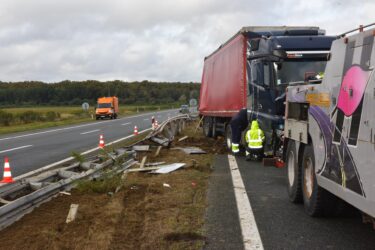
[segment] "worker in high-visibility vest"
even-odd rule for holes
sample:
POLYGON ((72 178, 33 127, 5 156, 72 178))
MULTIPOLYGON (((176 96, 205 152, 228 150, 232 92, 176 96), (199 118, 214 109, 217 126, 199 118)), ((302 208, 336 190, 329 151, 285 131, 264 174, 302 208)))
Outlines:
POLYGON ((247 142, 246 149, 246 160, 250 160, 252 159, 256 160, 260 160, 263 158, 264 154, 264 150, 263 146, 265 139, 264 133, 259 127, 258 121, 257 120, 253 120, 251 124, 251 128, 247 131, 246 136, 246 144, 247 142))

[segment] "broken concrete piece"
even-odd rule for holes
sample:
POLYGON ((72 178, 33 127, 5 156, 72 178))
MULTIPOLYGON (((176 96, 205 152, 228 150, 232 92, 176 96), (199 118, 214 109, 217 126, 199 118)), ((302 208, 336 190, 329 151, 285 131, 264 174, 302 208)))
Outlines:
POLYGON ((149 151, 150 147, 149 145, 136 145, 132 147, 133 150, 139 152, 145 152, 149 151))
POLYGON ((144 165, 146 166, 158 166, 166 163, 164 162, 156 162, 152 163, 148 163, 144 165))
POLYGON ((187 139, 188 137, 189 136, 185 136, 181 138, 177 141, 180 142, 187 139))
POLYGON ((147 156, 144 156, 142 159, 140 166, 140 168, 144 168, 147 158, 147 156))
POLYGON ((72 194, 70 193, 65 191, 61 191, 58 193, 70 196, 72 194))
POLYGON ((140 168, 128 169, 127 172, 145 172, 149 171, 156 170, 160 169, 160 167, 143 167, 145 168, 140 168))
POLYGON ((154 136, 150 138, 150 140, 163 146, 167 146, 166 147, 170 144, 170 140, 166 138, 159 138, 154 136))
POLYGON ((80 167, 84 170, 89 170, 91 167, 91 162, 82 162, 81 164, 80 162, 80 167))
POLYGON ((77 173, 72 171, 64 170, 59 170, 58 173, 59 177, 62 178, 66 179, 72 177, 73 175, 77 175, 77 173))
POLYGON ((171 186, 167 183, 163 183, 163 187, 171 188, 171 186))
POLYGON ((66 223, 69 223, 75 220, 77 213, 79 205, 77 204, 71 204, 70 208, 66 221, 66 223))
POLYGON ((2 198, 0 198, 0 203, 5 204, 11 203, 11 201, 6 200, 2 198))
POLYGON ((30 182, 29 184, 31 189, 35 191, 43 187, 43 183, 41 182, 30 182))
POLYGON ((159 155, 162 148, 162 146, 158 146, 158 147, 155 153, 154 157, 157 157, 159 155))
POLYGON ((174 163, 172 164, 160 166, 160 168, 151 172, 151 173, 160 174, 164 174, 169 173, 178 169, 186 165, 185 163, 174 163))
POLYGON ((197 147, 177 147, 172 149, 177 149, 181 150, 187 154, 205 154, 207 153, 203 150, 197 147))

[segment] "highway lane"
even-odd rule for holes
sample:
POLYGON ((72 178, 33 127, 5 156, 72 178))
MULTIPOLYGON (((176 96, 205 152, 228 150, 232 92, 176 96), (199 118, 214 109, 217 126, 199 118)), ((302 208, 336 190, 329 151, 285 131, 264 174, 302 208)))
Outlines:
POLYGON ((115 119, 116 120, 100 120, 88 123, 70 126, 58 127, 42 130, 11 134, 0 136, 0 161, 1 167, 0 174, 2 177, 3 171, 3 162, 5 156, 9 157, 13 177, 23 174, 71 156, 71 152, 83 152, 98 146, 99 139, 99 135, 103 134, 106 143, 133 134, 134 126, 138 126, 138 132, 151 127, 151 117, 155 116, 159 123, 167 119, 178 114, 178 110, 168 110, 166 111, 160 111, 115 119))
POLYGON ((210 187, 208 192, 207 231, 207 244, 205 249, 243 249, 243 243, 237 206, 230 172, 238 169, 241 174, 245 189, 250 202, 255 220, 264 249, 367 249, 374 249, 375 243, 375 234, 371 224, 363 224, 359 214, 320 218, 312 218, 305 214, 302 204, 297 205, 289 202, 286 189, 286 168, 278 169, 271 167, 264 167, 260 162, 246 162, 243 156, 236 157, 238 168, 229 168, 228 155, 217 155, 214 165, 214 171, 210 181, 210 187))

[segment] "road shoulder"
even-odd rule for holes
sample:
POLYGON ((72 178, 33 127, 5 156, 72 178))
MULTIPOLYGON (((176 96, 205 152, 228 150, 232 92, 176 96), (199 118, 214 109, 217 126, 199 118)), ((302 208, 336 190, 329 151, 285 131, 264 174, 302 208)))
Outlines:
POLYGON ((207 195, 208 205, 209 203, 206 213, 206 222, 205 226, 206 236, 206 244, 205 249, 243 249, 243 241, 241 235, 241 231, 234 192, 227 155, 216 155, 214 162, 214 168, 209 181, 209 186, 207 195))

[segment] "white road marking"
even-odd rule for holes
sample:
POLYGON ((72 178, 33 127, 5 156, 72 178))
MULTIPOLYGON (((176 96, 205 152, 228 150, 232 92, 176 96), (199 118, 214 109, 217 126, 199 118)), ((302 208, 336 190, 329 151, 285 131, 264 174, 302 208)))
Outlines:
POLYGON ((83 135, 95 132, 100 131, 100 129, 96 129, 96 130, 89 131, 81 133, 79 134, 83 135))
POLYGON ((120 125, 124 126, 129 125, 132 123, 130 122, 128 122, 120 125))
POLYGON ((14 148, 1 151, 0 152, 0 153, 4 153, 17 150, 25 148, 31 147, 34 145, 27 145, 23 146, 14 148))
MULTIPOLYGON (((29 176, 37 174, 46 170, 48 170, 59 165, 70 161, 75 159, 73 157, 69 157, 64 159, 45 166, 16 177, 12 179, 17 180, 18 180, 29 176)), ((106 144, 106 146, 108 146, 119 142, 130 138, 135 136, 132 133, 131 135, 124 137, 106 144)), ((84 155, 88 154, 100 149, 99 147, 95 147, 80 154, 84 155)), ((150 131, 152 129, 150 128, 148 129, 146 129, 139 132, 139 134, 150 131)), ((2 186, 1 183, 0 186, 2 186)))
MULTIPOLYGON (((88 124, 81 125, 70 127, 63 128, 50 130, 33 133, 16 136, 3 138, 0 138, 0 142, 1 141, 20 138, 43 134, 55 132, 60 131, 69 130, 77 128, 86 127, 108 122, 115 122, 121 120, 133 118, 137 117, 148 116, 153 113, 148 113, 144 114, 126 117, 119 119, 115 120, 103 121, 99 122, 95 122, 88 124)), ((169 112, 167 111, 163 111, 160 113, 169 112)))
POLYGON ((247 193, 236 161, 235 157, 231 155, 228 155, 229 164, 235 195, 239 217, 242 235, 244 247, 245 250, 250 249, 259 249, 264 250, 263 246, 258 229, 255 219, 247 193))

